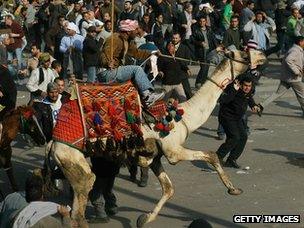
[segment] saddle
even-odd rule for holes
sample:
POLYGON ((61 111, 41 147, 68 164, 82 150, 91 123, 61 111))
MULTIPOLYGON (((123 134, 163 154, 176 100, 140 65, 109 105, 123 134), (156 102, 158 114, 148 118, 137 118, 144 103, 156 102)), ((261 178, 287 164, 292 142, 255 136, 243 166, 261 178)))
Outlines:
POLYGON ((143 120, 151 128, 149 123, 153 123, 154 130, 159 131, 160 137, 166 137, 174 127, 173 119, 176 122, 180 120, 183 113, 181 109, 177 109, 178 103, 174 100, 169 101, 167 105, 164 101, 158 101, 152 106, 147 109, 142 110, 139 95, 137 90, 130 80, 128 82, 120 84, 84 83, 80 83, 76 85, 76 89, 77 99, 69 101, 63 104, 57 118, 56 124, 53 130, 53 140, 65 143, 78 149, 85 152, 86 156, 93 156, 97 154, 103 156, 113 153, 117 153, 121 147, 125 151, 130 151, 136 148, 136 150, 144 150, 145 145, 141 128, 143 120))
POLYGON ((105 144, 111 140, 113 144, 121 143, 131 138, 142 138, 141 125, 141 105, 138 92, 134 85, 130 81, 120 84, 104 84, 98 83, 94 84, 80 83, 76 85, 77 96, 77 100, 72 100, 62 105, 61 109, 59 113, 55 127, 53 131, 53 140, 64 142, 83 151, 87 142, 95 142, 98 140, 105 144))

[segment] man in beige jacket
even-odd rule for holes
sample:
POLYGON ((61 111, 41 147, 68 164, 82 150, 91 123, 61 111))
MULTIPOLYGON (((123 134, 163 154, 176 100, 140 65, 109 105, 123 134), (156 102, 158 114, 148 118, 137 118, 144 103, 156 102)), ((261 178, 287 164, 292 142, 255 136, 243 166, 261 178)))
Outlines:
POLYGON ((289 50, 284 58, 282 63, 281 80, 279 85, 277 91, 261 103, 261 105, 263 108, 276 99, 284 94, 290 88, 292 88, 297 98, 303 112, 303 118, 304 116, 304 83, 302 82, 304 65, 304 36, 299 36, 295 38, 295 42, 293 46, 289 50))

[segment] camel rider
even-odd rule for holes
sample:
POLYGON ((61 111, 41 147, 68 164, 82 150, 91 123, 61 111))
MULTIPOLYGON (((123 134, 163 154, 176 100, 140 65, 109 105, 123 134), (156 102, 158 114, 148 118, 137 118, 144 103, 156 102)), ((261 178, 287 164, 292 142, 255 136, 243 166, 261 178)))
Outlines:
POLYGON ((61 101, 61 94, 59 94, 59 88, 56 82, 50 82, 47 86, 47 95, 45 99, 41 101, 38 101, 34 102, 33 107, 34 108, 36 112, 36 116, 39 123, 46 138, 46 141, 49 142, 52 138, 52 134, 53 128, 55 125, 58 114, 62 104, 61 101))
POLYGON ((164 93, 155 93, 152 85, 143 69, 139 66, 133 65, 125 65, 125 59, 126 55, 133 57, 137 59, 141 59, 146 60, 152 53, 147 51, 142 50, 138 50, 135 43, 131 41, 135 38, 137 34, 138 22, 134 20, 128 20, 121 20, 119 27, 119 32, 115 33, 110 37, 106 40, 101 54, 101 59, 102 63, 106 70, 102 72, 99 76, 99 80, 103 82, 124 82, 130 79, 134 79, 134 80, 145 103, 148 107, 156 101, 160 99, 164 96, 164 93), (111 44, 113 38, 114 43, 113 52, 113 60, 111 54, 111 44))

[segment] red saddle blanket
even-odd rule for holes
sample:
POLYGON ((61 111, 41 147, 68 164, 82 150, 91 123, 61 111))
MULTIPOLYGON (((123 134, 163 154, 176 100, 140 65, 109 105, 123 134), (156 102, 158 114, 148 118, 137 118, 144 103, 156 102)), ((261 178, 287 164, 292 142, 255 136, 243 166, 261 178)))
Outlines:
POLYGON ((78 101, 71 101, 64 104, 63 105, 59 113, 56 125, 54 129, 53 139, 71 144, 83 150, 83 147, 86 139, 105 138, 112 138, 118 142, 132 135, 142 135, 140 128, 141 122, 141 107, 138 92, 130 81, 122 84, 113 84, 109 85, 105 84, 92 84, 82 83, 77 85, 78 101))
POLYGON ((53 139, 57 141, 63 142, 76 147, 77 148, 81 150, 84 148, 85 142, 85 134, 84 127, 81 115, 80 106, 79 108, 78 100, 71 100, 66 103, 63 104, 58 115, 56 124, 53 130, 53 139))

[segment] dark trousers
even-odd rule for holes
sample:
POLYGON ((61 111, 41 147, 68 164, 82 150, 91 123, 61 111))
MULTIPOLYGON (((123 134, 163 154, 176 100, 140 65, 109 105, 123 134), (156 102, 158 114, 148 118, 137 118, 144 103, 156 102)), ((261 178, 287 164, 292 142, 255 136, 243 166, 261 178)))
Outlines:
POLYGON ((115 179, 115 176, 109 177, 97 177, 96 175, 96 179, 94 183, 93 188, 89 194, 89 198, 91 202, 94 207, 95 211, 97 217, 105 217, 107 216, 106 211, 111 208, 117 207, 116 202, 116 198, 113 192, 113 188, 115 179))
MULTIPOLYGON (((132 177, 136 178, 138 169, 138 166, 137 161, 130 159, 129 160, 127 164, 128 169, 131 177, 132 177)), ((147 181, 148 179, 148 177, 149 167, 140 167, 140 170, 141 180, 147 181)))
MULTIPOLYGON (((199 84, 197 83, 204 84, 206 82, 208 74, 209 69, 209 65, 201 64, 200 66, 200 70, 197 76, 195 84, 199 84)), ((204 62, 206 62, 208 51, 209 53, 209 49, 204 49, 203 58, 200 58, 199 61, 204 62)))
POLYGON ((186 78, 182 80, 183 89, 184 89, 187 99, 190 99, 193 95, 190 84, 188 78, 186 78))
MULTIPOLYGON (((245 126, 247 134, 248 136, 250 133, 250 128, 248 126, 248 116, 246 112, 242 118, 242 120, 245 126)), ((219 123, 218 121, 217 135, 225 135, 225 131, 223 127, 220 122, 220 118, 218 118, 219 123)))
POLYGON ((226 134, 226 140, 219 148, 217 152, 219 158, 224 158, 230 151, 230 153, 227 160, 236 160, 239 158, 243 151, 247 141, 247 134, 245 125, 243 120, 242 119, 238 120, 231 120, 220 117, 220 123, 224 129, 224 130, 226 134))
POLYGON ((274 53, 278 52, 282 50, 285 43, 285 32, 284 30, 281 30, 277 31, 277 44, 273 47, 270 48, 265 51, 266 56, 268 56, 272 54, 273 53, 274 53))

